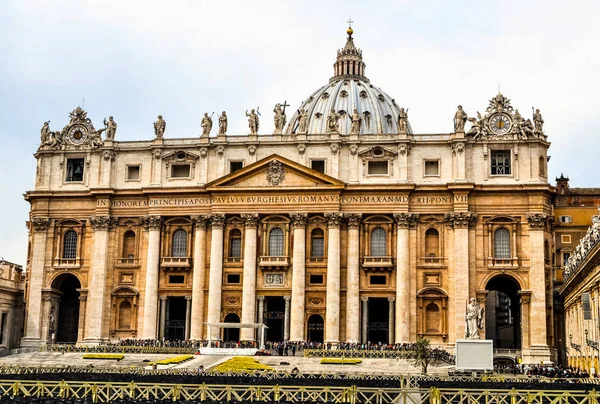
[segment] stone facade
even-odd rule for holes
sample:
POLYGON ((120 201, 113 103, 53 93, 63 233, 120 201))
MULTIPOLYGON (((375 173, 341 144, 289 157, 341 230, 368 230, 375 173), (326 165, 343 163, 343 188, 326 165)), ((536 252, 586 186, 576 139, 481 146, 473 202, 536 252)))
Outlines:
POLYGON ((0 260, 0 350, 17 348, 23 335, 23 324, 25 308, 24 301, 24 292, 25 280, 21 265, 15 264, 4 260, 0 260))
MULTIPOLYGON (((552 274, 544 245, 550 241, 551 188, 547 180, 547 137, 541 132, 523 132, 524 120, 501 93, 490 100, 484 117, 470 118, 471 129, 439 134, 414 134, 404 109, 364 77, 364 64, 351 64, 362 57, 350 38, 338 55, 330 91, 319 89, 320 99, 308 98, 281 133, 170 138, 168 130, 153 140, 131 141, 101 140, 90 121, 81 120, 86 111, 73 111, 70 123, 37 151, 36 187, 25 196, 31 207, 27 327, 24 346, 50 342, 48 320, 50 311, 58 312, 59 340, 90 344, 123 338, 208 338, 205 322, 267 322, 267 339, 316 340, 335 344, 341 341, 410 342, 422 335, 448 348, 465 335, 464 316, 469 297, 476 297, 492 314, 480 337, 492 337, 500 348, 521 349, 525 363, 550 359, 554 333, 547 319, 552 312, 552 274), (331 108, 336 114, 337 128, 322 124, 331 108), (69 305, 59 302, 67 294, 69 305), (348 122, 354 108, 354 125, 348 122)), ((252 329, 238 333, 213 329, 211 338, 256 340, 252 329)))

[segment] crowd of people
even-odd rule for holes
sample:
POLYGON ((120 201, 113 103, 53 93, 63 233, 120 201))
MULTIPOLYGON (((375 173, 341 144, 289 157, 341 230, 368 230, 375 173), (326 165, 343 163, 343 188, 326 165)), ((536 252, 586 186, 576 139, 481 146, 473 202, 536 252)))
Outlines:
POLYGON ((587 371, 580 369, 569 367, 565 367, 558 365, 520 365, 507 365, 495 366, 494 370, 498 373, 509 374, 521 374, 534 377, 541 377, 567 379, 578 379, 582 378, 599 377, 596 375, 590 375, 587 371))

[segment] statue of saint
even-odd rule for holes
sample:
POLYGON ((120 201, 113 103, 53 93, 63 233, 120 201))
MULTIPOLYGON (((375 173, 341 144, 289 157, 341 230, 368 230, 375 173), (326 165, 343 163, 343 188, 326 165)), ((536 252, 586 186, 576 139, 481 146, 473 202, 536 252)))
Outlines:
POLYGON ((49 142, 50 133, 49 122, 44 122, 43 126, 41 129, 41 141, 40 145, 44 145, 49 142))
POLYGON ((219 135, 225 135, 227 130, 228 121, 227 120, 227 116, 225 111, 223 111, 219 118, 218 123, 219 121, 219 135))
POLYGON ((536 109, 534 114, 533 115, 533 120, 535 129, 535 133, 543 133, 543 126, 544 122, 542 118, 542 116, 539 109, 536 109))
POLYGON ((455 132, 464 132, 464 128, 467 118, 467 113, 463 110, 461 105, 458 105, 457 110, 454 117, 454 126, 455 132))
POLYGON ((155 135, 156 139, 162 139, 166 128, 166 122, 163 120, 162 115, 158 115, 158 119, 154 123, 154 127, 155 135))
POLYGON ((479 335, 478 330, 483 328, 483 317, 484 309, 477 303, 475 298, 471 298, 467 307, 465 318, 466 325, 465 330, 465 339, 480 339, 479 335))
POLYGON ((248 118, 250 133, 253 134, 257 134, 257 133, 259 129, 259 118, 254 109, 252 109, 250 114, 249 115, 246 109, 246 116, 250 118, 248 118))
POLYGON ((104 124, 106 128, 106 140, 114 140, 115 135, 117 127, 117 123, 113 120, 113 116, 110 116, 108 121, 107 122, 105 118, 104 120, 104 124))
POLYGON ((284 111, 282 109, 281 104, 277 103, 273 111, 275 114, 274 119, 275 129, 274 133, 277 134, 281 134, 283 130, 283 128, 286 122, 286 115, 284 111))
POLYGON ((210 132, 212 128, 213 123, 212 118, 208 116, 208 113, 204 113, 204 117, 203 117, 201 122, 202 132, 202 136, 204 137, 208 137, 210 132))
POLYGON ((360 132, 362 120, 361 117, 356 108, 355 107, 351 116, 351 128, 350 133, 353 134, 359 134, 360 132))
POLYGON ((52 307, 51 310, 49 320, 49 329, 50 331, 54 331, 55 329, 55 323, 56 319, 55 312, 55 307, 52 307))
POLYGON ((401 132, 407 132, 408 122, 407 111, 404 110, 404 108, 400 108, 400 109, 398 117, 398 131, 401 132))
POLYGON ((299 124, 298 129, 298 133, 304 134, 307 133, 308 127, 308 114, 306 110, 302 108, 299 112, 298 117, 299 124))
POLYGON ((327 132, 330 133, 335 133, 339 132, 339 120, 340 116, 336 112, 334 108, 333 109, 332 107, 331 112, 327 118, 327 132))

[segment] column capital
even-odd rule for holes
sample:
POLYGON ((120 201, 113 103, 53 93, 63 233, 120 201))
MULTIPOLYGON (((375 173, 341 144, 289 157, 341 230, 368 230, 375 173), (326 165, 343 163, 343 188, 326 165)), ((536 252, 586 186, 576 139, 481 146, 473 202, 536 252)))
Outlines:
POLYGON ((162 303, 163 302, 167 300, 167 296, 160 296, 159 299, 162 303))
POLYGON ((295 213, 290 213, 290 217, 292 222, 292 227, 295 228, 303 228, 306 226, 307 222, 308 215, 307 213, 303 213, 293 212, 295 213))
POLYGON ((117 218, 112 216, 91 216, 89 219, 93 231, 104 231, 113 230, 117 223, 117 218))
POLYGON ((394 213, 393 216, 398 228, 403 228, 405 229, 413 226, 417 224, 419 218, 419 214, 409 213, 394 213))
POLYGON ((289 304, 290 300, 291 300, 291 296, 287 295, 282 297, 284 298, 284 300, 286 304, 289 304))
POLYGON ((214 213, 210 215, 210 220, 212 228, 224 228, 225 214, 221 213, 214 213))
POLYGON ((245 227, 252 227, 256 228, 258 226, 259 220, 260 217, 258 213, 244 213, 246 214, 241 214, 241 216, 244 221, 245 227))
POLYGON ((190 301, 192 300, 192 296, 185 296, 185 300, 189 302, 190 301))
POLYGON ((388 297, 388 302, 393 303, 391 302, 395 302, 396 298, 394 297, 388 297))
POLYGON ((324 214, 325 219, 327 220, 327 224, 328 228, 339 228, 343 215, 341 212, 328 212, 324 214))
POLYGON ((209 219, 209 215, 194 215, 196 216, 191 216, 191 219, 193 223, 196 227, 196 229, 205 229, 207 223, 209 219))
POLYGON ((161 216, 153 215, 148 215, 150 216, 145 216, 141 218, 141 222, 145 230, 150 231, 158 231, 161 229, 163 220, 161 216))
POLYGON ((50 223, 50 219, 48 218, 40 218, 36 217, 31 219, 31 224, 36 232, 41 231, 46 231, 48 228, 50 223))
POLYGON ((554 220, 554 217, 550 217, 544 213, 533 213, 531 214, 527 214, 527 221, 529 222, 529 226, 530 230, 545 230, 550 223, 554 220))
POLYGON ((347 223, 348 228, 351 229, 358 229, 360 225, 362 216, 362 213, 346 213, 345 216, 347 223))
POLYGON ((445 214, 444 221, 452 228, 469 228, 474 226, 478 219, 477 214, 470 212, 453 212, 445 214))
POLYGON ((260 302, 264 302, 265 298, 265 296, 257 296, 258 301, 260 302))
POLYGON ((368 302, 369 298, 367 297, 362 297, 360 298, 361 302, 365 303, 368 302))
POLYGON ((517 292, 520 298, 521 302, 521 304, 527 304, 527 306, 530 302, 532 293, 531 291, 526 291, 522 290, 517 292))

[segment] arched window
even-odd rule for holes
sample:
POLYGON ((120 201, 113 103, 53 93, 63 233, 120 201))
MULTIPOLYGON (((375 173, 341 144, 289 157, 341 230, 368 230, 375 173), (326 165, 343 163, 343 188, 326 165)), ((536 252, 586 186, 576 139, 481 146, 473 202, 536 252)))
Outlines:
POLYGON ((131 329, 131 324, 132 306, 129 301, 123 301, 119 306, 118 329, 131 329))
POLYGON ((510 238, 510 233, 508 229, 502 227, 497 229, 494 233, 494 258, 503 259, 511 259, 510 238))
POLYGON ((386 256, 387 249, 386 242, 386 233, 384 229, 380 227, 376 227, 371 233, 371 256, 386 256))
POLYGON ((173 233, 172 240, 172 257, 187 257, 187 235, 186 231, 182 229, 178 229, 173 233))
POLYGON ((311 257, 324 257, 324 234, 323 230, 319 228, 314 228, 311 233, 311 257))
POLYGON ((269 236, 269 256, 284 256, 284 233, 282 229, 277 226, 270 231, 269 236))
POLYGON ((135 231, 129 230, 124 233, 123 239, 123 243, 122 258, 135 258, 135 231))
POLYGON ((426 306, 426 333, 440 333, 440 311, 438 305, 431 303, 426 306))
POLYGON ((433 228, 431 228, 426 231, 425 236, 425 257, 439 257, 439 234, 437 230, 433 228))
POLYGON ((542 156, 540 157, 539 158, 539 172, 540 176, 545 177, 546 175, 546 162, 544 157, 542 156))
POLYGON ((241 258, 241 231, 238 229, 232 229, 229 233, 229 257, 234 258, 241 258))
POLYGON ((76 232, 72 230, 68 230, 64 235, 63 250, 63 259, 75 259, 77 256, 77 240, 78 236, 76 232))

